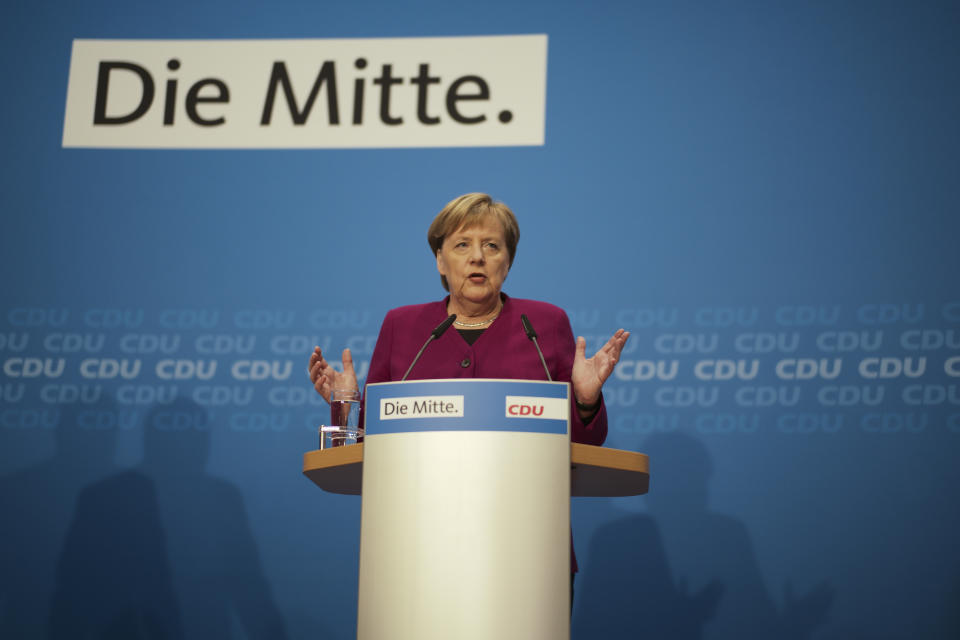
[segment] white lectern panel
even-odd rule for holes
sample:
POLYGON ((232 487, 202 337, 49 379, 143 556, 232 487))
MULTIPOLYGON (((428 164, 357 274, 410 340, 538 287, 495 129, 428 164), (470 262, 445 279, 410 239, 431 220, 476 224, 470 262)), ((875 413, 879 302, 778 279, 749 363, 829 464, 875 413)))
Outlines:
POLYGON ((449 380, 369 385, 367 389, 359 586, 358 638, 362 640, 423 640, 556 639, 569 637, 570 534, 569 529, 569 387, 564 383, 488 380, 449 380))

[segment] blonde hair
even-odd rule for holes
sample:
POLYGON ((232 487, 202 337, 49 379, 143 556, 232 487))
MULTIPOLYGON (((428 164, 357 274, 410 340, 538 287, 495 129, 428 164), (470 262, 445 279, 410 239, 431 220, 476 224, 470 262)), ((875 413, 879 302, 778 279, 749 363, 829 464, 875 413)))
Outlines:
MULTIPOLYGON (((476 226, 489 217, 496 219, 502 227, 509 257, 509 266, 512 266, 519 238, 519 228, 515 215, 504 203, 495 201, 489 195, 482 193, 468 193, 449 202, 437 215, 429 227, 427 237, 429 245, 435 256, 440 250, 446 236, 460 229, 476 226)), ((441 282, 445 290, 449 291, 449 286, 445 276, 441 275, 441 282)))

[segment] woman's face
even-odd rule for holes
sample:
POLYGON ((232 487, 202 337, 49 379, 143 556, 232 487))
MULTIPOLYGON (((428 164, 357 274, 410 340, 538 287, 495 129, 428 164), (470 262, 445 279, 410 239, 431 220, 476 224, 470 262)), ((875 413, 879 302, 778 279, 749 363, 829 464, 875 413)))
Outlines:
POLYGON ((480 305, 494 305, 509 270, 509 256, 502 227, 496 218, 489 216, 469 228, 461 228, 446 236, 437 257, 437 267, 440 274, 446 277, 452 298, 461 304, 480 305))

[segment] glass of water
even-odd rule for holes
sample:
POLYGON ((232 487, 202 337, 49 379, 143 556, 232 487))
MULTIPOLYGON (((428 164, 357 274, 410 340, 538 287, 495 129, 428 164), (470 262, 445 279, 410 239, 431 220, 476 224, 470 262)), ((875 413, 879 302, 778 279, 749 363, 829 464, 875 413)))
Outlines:
POLYGON ((330 399, 331 417, 329 425, 320 426, 320 449, 324 449, 352 444, 362 441, 363 433, 359 426, 359 414, 361 398, 360 391, 353 389, 335 389, 331 391, 330 399))

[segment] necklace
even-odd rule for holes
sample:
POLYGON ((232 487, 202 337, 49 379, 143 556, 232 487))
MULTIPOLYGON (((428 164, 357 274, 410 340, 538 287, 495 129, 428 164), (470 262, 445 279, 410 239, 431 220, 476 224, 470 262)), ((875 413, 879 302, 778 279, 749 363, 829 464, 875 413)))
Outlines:
POLYGON ((454 321, 454 324, 461 327, 471 328, 484 326, 489 324, 496 320, 502 310, 502 301, 496 313, 493 317, 486 320, 480 322, 474 323, 469 323, 461 322, 458 320, 454 321))

